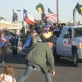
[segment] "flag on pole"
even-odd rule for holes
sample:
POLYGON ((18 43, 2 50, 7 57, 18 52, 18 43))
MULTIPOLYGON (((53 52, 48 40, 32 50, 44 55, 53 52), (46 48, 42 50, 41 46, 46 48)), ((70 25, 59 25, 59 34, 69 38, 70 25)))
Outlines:
POLYGON ((24 15, 23 21, 24 21, 30 24, 30 25, 34 25, 35 23, 35 19, 33 15, 27 11, 28 10, 23 9, 23 17, 24 15))
POLYGON ((52 20, 56 20, 57 15, 55 14, 48 8, 48 18, 52 20))

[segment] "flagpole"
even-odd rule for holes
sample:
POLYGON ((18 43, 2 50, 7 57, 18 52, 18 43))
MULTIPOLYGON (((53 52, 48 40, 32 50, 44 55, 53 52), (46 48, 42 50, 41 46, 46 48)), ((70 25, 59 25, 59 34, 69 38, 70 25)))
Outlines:
POLYGON ((56 0, 56 4, 57 16, 57 27, 59 23, 59 7, 58 0, 56 0))
POLYGON ((23 7, 23 22, 24 20, 24 5, 23 7))
POLYGON ((24 5, 23 8, 23 17, 22 26, 24 26, 24 5))

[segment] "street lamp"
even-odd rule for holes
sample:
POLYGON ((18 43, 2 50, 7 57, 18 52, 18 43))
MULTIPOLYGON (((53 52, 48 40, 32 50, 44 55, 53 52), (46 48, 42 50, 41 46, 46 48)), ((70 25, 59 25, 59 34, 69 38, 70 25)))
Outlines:
POLYGON ((22 10, 17 10, 19 14, 19 23, 20 21, 20 11, 22 10))

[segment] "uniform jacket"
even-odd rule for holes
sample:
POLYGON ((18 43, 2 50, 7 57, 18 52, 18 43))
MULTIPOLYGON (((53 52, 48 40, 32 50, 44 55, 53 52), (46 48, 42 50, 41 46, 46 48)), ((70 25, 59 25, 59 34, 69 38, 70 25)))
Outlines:
POLYGON ((31 48, 35 43, 39 41, 40 43, 41 40, 39 36, 37 35, 33 37, 31 35, 29 36, 28 37, 26 42, 23 46, 23 48, 27 47, 31 48))
POLYGON ((15 35, 11 36, 11 37, 10 41, 11 45, 16 46, 17 44, 17 42, 16 42, 18 38, 16 35, 15 35))
POLYGON ((9 41, 9 40, 7 36, 2 37, 0 36, 0 45, 1 47, 5 47, 9 45, 7 44, 9 41), (5 38, 6 40, 6 42, 4 42, 1 38, 5 38))

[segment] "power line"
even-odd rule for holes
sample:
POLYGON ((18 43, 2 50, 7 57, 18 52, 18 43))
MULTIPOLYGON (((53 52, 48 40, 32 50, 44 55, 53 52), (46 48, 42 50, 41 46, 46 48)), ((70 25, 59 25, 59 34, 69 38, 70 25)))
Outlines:
POLYGON ((73 0, 71 3, 67 4, 63 4, 63 3, 59 1, 59 5, 60 4, 64 6, 68 6, 73 4, 76 0, 73 0))
POLYGON ((15 2, 20 1, 22 0, 16 0, 12 1, 4 2, 0 3, 0 5, 3 4, 15 2))

